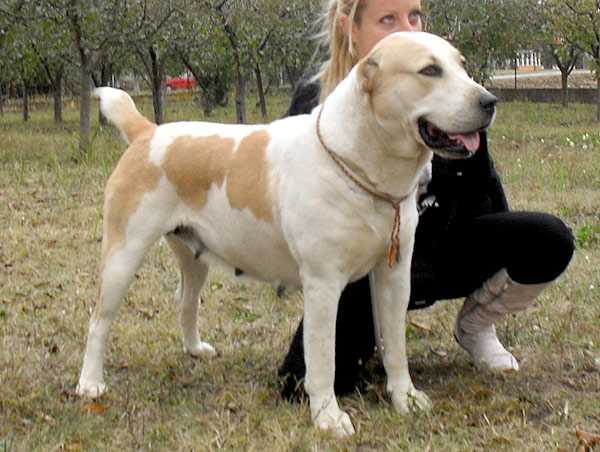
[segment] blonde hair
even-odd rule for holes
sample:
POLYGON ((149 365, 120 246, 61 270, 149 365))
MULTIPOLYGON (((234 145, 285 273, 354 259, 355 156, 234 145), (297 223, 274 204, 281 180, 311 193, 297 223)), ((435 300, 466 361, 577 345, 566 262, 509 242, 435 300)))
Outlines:
POLYGON ((323 26, 320 34, 323 46, 328 47, 329 58, 322 66, 315 79, 320 80, 321 86, 320 100, 323 101, 346 76, 350 71, 355 62, 355 52, 352 40, 352 26, 354 22, 360 25, 362 11, 364 7, 364 0, 327 0, 327 5, 322 18, 323 26), (340 24, 340 18, 344 15, 348 17, 348 29, 345 33, 340 24))

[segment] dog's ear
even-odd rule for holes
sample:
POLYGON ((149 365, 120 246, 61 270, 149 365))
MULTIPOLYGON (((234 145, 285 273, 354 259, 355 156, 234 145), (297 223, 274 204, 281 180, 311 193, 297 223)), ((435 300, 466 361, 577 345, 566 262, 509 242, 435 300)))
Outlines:
POLYGON ((359 63, 358 72, 358 76, 360 85, 363 90, 369 94, 373 91, 375 84, 376 77, 379 71, 380 67, 380 59, 377 54, 372 54, 359 63))

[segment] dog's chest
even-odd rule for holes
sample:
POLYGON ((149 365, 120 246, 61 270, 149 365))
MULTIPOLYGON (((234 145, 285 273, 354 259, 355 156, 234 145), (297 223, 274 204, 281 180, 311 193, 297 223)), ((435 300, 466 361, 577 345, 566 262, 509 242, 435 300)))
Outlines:
MULTIPOLYGON (((307 215, 295 216, 299 220, 287 225, 288 229, 286 234, 299 260, 304 261, 324 269, 340 270, 352 280, 360 278, 373 269, 386 255, 394 223, 394 210, 385 203, 373 200, 359 194, 359 203, 341 199, 333 202, 323 202, 313 204, 307 215)), ((302 205, 296 205, 297 209, 302 209, 302 205)), ((326 197, 320 199, 325 201, 326 197)))
POLYGON ((394 227, 394 211, 390 208, 384 205, 377 208, 373 208, 370 215, 362 217, 360 223, 355 226, 353 235, 344 245, 347 254, 346 259, 350 268, 351 280, 358 279, 362 277, 373 269, 380 261, 386 257, 389 247, 394 227))

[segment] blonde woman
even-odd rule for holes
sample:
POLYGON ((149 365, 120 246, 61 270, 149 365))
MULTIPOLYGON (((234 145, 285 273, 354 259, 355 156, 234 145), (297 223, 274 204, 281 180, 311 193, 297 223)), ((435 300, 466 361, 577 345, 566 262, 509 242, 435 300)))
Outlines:
MULTIPOLYGON (((477 365, 499 371, 518 370, 518 361, 499 341, 493 324, 506 315, 526 309, 548 285, 562 273, 570 262, 574 249, 573 238, 569 228, 559 218, 543 213, 509 211, 505 195, 487 148, 487 141, 484 134, 479 151, 470 159, 448 161, 434 156, 432 164, 432 179, 420 197, 420 220, 417 230, 412 265, 412 286, 409 310, 427 307, 439 300, 467 297, 454 324, 454 338, 477 365)), ((292 115, 308 113, 323 100, 348 73, 354 64, 367 54, 378 41, 390 33, 400 31, 421 31, 422 25, 421 0, 329 0, 326 6, 324 36, 329 48, 330 57, 317 76, 297 87, 287 114, 292 115)), ((341 394, 353 391, 361 381, 361 366, 374 354, 375 344, 368 277, 347 286, 340 299, 337 322, 335 392, 341 394)), ((302 321, 279 372, 283 382, 282 395, 289 400, 303 395, 301 382, 305 374, 302 321)))

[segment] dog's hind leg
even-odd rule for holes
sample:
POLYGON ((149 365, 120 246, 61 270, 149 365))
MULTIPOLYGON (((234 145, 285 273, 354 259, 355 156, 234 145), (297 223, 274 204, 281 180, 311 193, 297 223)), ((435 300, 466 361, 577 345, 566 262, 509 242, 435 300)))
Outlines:
POLYGON ((208 273, 208 265, 197 258, 199 252, 193 249, 186 243, 179 239, 176 233, 167 235, 166 239, 178 260, 180 267, 180 282, 175 296, 175 300, 179 306, 179 319, 181 327, 184 352, 188 353, 193 356, 213 356, 217 353, 211 345, 201 340, 198 332, 197 321, 199 302, 199 294, 208 273))
POLYGON ((152 233, 149 227, 146 234, 140 233, 129 239, 117 249, 107 253, 100 271, 100 291, 97 305, 90 321, 85 355, 77 389, 77 394, 94 398, 102 395, 106 388, 103 378, 103 366, 106 343, 112 323, 116 316, 119 307, 135 273, 141 264, 144 256, 153 243, 155 243, 162 234, 152 233))

